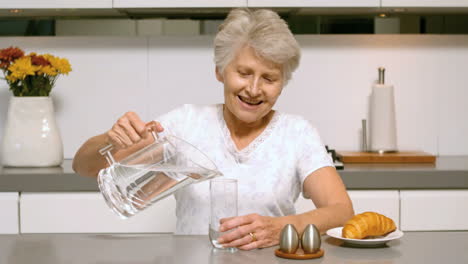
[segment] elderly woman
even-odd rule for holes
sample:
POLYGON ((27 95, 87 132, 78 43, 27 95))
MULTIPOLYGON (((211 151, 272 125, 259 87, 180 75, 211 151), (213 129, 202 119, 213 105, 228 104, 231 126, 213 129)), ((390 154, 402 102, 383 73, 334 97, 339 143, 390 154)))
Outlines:
MULTIPOLYGON (((197 146, 213 160, 225 177, 237 179, 239 184, 239 216, 221 220, 220 232, 232 230, 217 240, 226 247, 236 247, 247 250, 272 246, 279 243, 279 233, 286 224, 292 224, 301 232, 307 224, 313 223, 323 232, 328 229, 343 225, 354 213, 344 185, 323 145, 316 129, 304 118, 275 111, 273 107, 292 74, 299 64, 300 48, 285 22, 274 11, 238 9, 231 11, 219 30, 214 41, 215 50, 216 77, 224 87, 224 104, 203 106, 184 105, 156 119, 154 128, 157 132, 174 134, 197 146), (301 214, 295 214, 294 203, 302 191, 303 196, 312 200, 317 209, 301 214)), ((118 159, 151 142, 146 125, 136 113, 128 112, 120 118, 110 130, 85 142, 74 158, 73 167, 80 175, 96 176, 99 170, 106 166, 105 159, 98 154, 99 149, 110 143, 116 147, 113 154, 118 159)), ((176 192, 177 234, 204 234, 208 233, 209 201, 208 183, 204 182, 186 187, 176 192)))

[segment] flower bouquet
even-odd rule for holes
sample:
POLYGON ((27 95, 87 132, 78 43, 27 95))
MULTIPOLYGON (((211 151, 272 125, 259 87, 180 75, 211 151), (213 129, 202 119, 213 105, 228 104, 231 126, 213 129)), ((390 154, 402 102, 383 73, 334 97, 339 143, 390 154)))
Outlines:
POLYGON ((25 55, 24 51, 16 47, 10 47, 5 49, 0 50, 0 69, 4 72, 4 77, 14 95, 19 97, 28 96, 49 96, 50 93, 58 77, 63 74, 67 75, 72 70, 69 62, 66 58, 61 58, 48 54, 41 55, 34 53, 30 53, 29 55, 25 55))
POLYGON ((60 134, 55 118, 53 103, 50 94, 58 77, 63 74, 67 74, 71 71, 71 67, 67 59, 59 58, 49 54, 40 55, 35 53, 25 55, 24 51, 15 46, 0 50, 0 68, 3 72, 4 78, 13 94, 10 99, 0 155, 4 166, 25 167, 47 167, 60 165, 63 160, 63 146, 60 134))

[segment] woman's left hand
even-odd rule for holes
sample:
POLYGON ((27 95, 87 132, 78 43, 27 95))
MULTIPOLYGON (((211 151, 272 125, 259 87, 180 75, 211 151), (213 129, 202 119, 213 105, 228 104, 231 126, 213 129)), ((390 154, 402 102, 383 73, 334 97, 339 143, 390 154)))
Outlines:
POLYGON ((256 214, 247 215, 221 219, 220 231, 223 232, 232 231, 221 236, 218 240, 224 247, 236 247, 243 250, 249 250, 257 248, 263 248, 273 246, 279 244, 279 235, 282 227, 279 218, 263 216, 256 214))

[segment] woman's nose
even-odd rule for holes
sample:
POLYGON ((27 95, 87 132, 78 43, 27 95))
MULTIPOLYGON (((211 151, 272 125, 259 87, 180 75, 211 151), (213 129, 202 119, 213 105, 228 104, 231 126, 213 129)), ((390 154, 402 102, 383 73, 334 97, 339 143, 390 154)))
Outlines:
POLYGON ((261 91, 260 86, 260 82, 259 78, 252 78, 252 79, 248 86, 247 91, 251 97, 255 97, 259 95, 261 91))

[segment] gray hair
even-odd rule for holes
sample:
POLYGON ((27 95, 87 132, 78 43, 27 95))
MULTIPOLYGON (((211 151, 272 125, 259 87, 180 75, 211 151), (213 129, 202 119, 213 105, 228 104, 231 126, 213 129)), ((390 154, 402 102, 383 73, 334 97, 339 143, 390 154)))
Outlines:
POLYGON ((225 67, 232 61, 239 49, 247 45, 253 48, 258 56, 278 64, 282 65, 284 81, 284 86, 291 78, 292 72, 298 67, 300 59, 300 47, 290 30, 287 24, 276 12, 265 9, 261 9, 254 11, 247 9, 235 9, 230 12, 225 20, 220 26, 214 40, 214 58, 216 66, 221 73, 224 72, 225 67))

